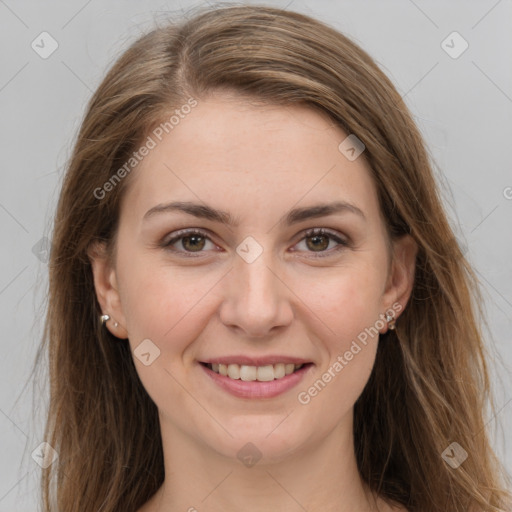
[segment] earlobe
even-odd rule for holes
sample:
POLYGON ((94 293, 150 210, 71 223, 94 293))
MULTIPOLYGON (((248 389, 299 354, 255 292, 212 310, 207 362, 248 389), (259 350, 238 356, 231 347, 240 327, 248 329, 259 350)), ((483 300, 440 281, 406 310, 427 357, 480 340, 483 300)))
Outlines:
POLYGON ((128 334, 125 326, 125 318, 118 289, 116 271, 110 261, 104 242, 93 242, 87 252, 91 265, 96 296, 102 312, 102 324, 115 336, 122 339, 128 338, 128 334))

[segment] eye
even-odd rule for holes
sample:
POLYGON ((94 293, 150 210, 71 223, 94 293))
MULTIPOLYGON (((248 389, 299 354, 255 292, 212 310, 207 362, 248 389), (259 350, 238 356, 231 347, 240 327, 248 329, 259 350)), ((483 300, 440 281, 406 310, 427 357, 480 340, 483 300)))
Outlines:
MULTIPOLYGON (((211 250, 217 247, 212 241, 208 233, 200 229, 192 228, 179 231, 169 240, 164 240, 160 246, 171 251, 191 256, 195 253, 200 254, 206 248, 208 243, 212 245, 211 250)), ((344 240, 334 232, 321 228, 313 228, 303 233, 304 236, 296 247, 304 242, 306 252, 321 253, 327 253, 315 255, 315 257, 320 257, 329 256, 349 245, 348 241, 344 240), (336 245, 328 250, 331 245, 333 241, 336 245)))
POLYGON ((215 248, 215 246, 206 232, 198 229, 188 229, 177 232, 173 238, 168 240, 164 240, 162 244, 163 247, 174 252, 184 253, 188 255, 202 252, 208 242, 215 248), (184 249, 182 251, 178 248, 184 249), (172 247, 176 245, 178 247, 172 247))
POLYGON ((295 246, 298 247, 301 243, 305 244, 306 250, 307 252, 322 253, 315 257, 320 257, 329 256, 341 250, 348 245, 348 241, 343 239, 335 233, 323 228, 314 228, 302 233, 306 236, 295 246), (333 241, 337 244, 329 250, 328 249, 333 241))

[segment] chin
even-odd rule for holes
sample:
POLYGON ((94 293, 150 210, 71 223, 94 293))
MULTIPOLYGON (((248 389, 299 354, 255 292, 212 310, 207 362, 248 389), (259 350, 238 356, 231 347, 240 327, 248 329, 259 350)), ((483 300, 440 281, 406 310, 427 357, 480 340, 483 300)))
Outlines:
MULTIPOLYGON (((258 465, 280 463, 307 446, 316 436, 322 434, 312 425, 305 425, 294 417, 293 411, 286 420, 286 414, 259 416, 239 416, 225 423, 226 429, 234 436, 232 437, 223 431, 221 439, 211 439, 210 446, 219 454, 230 459, 236 458, 245 464, 245 459, 257 460, 258 465)), ((204 433, 210 438, 210 433, 204 433)), ((249 468, 251 464, 246 464, 249 468)))

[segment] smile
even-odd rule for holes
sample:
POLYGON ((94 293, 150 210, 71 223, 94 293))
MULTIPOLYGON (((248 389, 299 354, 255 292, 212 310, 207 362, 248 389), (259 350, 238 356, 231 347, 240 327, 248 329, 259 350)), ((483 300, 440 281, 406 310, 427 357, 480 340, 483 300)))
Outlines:
POLYGON ((230 379, 246 381, 248 382, 252 381, 267 382, 282 378, 293 373, 298 369, 302 368, 303 364, 283 363, 278 363, 273 365, 257 366, 253 366, 234 364, 224 365, 226 364, 209 364, 207 365, 211 370, 220 375, 229 377, 230 379))
POLYGON ((221 390, 239 398, 254 399, 272 398, 282 394, 298 385, 309 371, 314 367, 314 363, 280 363, 255 365, 241 364, 231 362, 221 363, 210 363, 202 362, 198 365, 217 386, 221 390))

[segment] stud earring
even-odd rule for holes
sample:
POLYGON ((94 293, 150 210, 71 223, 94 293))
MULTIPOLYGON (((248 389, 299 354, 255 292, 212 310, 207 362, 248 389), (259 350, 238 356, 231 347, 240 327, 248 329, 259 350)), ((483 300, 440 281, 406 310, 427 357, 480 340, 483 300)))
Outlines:
MULTIPOLYGON (((110 316, 105 314, 106 315, 102 315, 101 314, 100 319, 103 326, 111 317, 110 316)), ((115 323, 114 321, 114 327, 117 328, 119 324, 118 324, 117 320, 115 323)))
POLYGON ((386 315, 386 320, 388 324, 388 329, 391 330, 395 330, 396 325, 396 321, 393 316, 389 315, 386 315))

